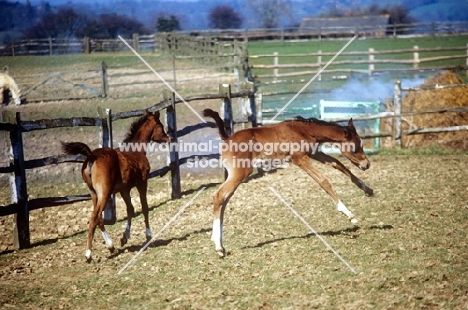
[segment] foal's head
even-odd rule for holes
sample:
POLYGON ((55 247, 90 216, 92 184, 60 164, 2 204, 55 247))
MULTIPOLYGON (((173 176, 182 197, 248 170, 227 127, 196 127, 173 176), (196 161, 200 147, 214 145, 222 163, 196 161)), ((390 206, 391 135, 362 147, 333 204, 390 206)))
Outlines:
POLYGON ((344 129, 345 138, 347 143, 342 145, 341 153, 351 161, 351 162, 362 170, 367 170, 370 166, 370 162, 364 153, 362 140, 358 134, 354 126, 352 118, 350 119, 347 125, 344 129))
POLYGON ((159 143, 170 142, 170 139, 167 135, 164 129, 164 125, 160 122, 160 112, 158 111, 151 113, 150 111, 146 110, 144 115, 139 119, 132 124, 129 132, 123 142, 151 142, 151 141, 159 143))

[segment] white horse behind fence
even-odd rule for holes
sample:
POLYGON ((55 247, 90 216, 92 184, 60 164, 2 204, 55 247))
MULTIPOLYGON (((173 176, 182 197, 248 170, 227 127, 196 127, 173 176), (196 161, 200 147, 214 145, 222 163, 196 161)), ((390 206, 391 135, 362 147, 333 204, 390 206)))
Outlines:
POLYGON ((9 90, 14 101, 16 105, 20 105, 21 103, 20 95, 20 91, 17 85, 13 79, 12 77, 7 74, 3 73, 0 73, 0 104, 3 103, 4 98, 3 97, 5 91, 9 90))

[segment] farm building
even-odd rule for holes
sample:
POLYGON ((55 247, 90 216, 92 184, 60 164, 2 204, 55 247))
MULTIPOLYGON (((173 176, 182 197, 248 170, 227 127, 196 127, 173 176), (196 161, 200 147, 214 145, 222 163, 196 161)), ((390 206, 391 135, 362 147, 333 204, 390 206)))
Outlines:
POLYGON ((304 34, 307 33, 316 33, 322 36, 332 36, 346 34, 358 34, 372 36, 385 36, 388 27, 391 21, 390 15, 385 15, 364 16, 354 17, 326 18, 304 18, 301 23, 300 28, 300 32, 304 34))

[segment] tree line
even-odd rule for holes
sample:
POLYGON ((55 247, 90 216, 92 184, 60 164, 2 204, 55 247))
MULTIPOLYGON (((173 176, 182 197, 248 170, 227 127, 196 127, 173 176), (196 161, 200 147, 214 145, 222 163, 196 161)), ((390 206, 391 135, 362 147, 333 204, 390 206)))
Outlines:
MULTIPOLYGON (((80 38, 87 37, 103 39, 114 39, 118 36, 129 37, 134 33, 145 34, 150 34, 155 31, 168 32, 182 30, 180 21, 176 14, 159 12, 155 18, 155 25, 145 25, 137 19, 120 14, 103 14, 96 16, 88 13, 80 13, 70 7, 53 8, 49 3, 43 3, 38 6, 32 6, 29 1, 25 5, 17 2, 0 1, 0 33, 4 33, 0 38, 5 44, 14 39, 37 39, 53 37, 58 38, 80 38), (15 35, 10 35, 12 29, 20 33, 15 35)), ((283 18, 292 18, 293 3, 287 0, 255 0, 250 2, 251 9, 263 26, 263 28, 273 28, 280 27, 280 23, 283 18)), ((376 4, 362 9, 331 9, 320 14, 319 17, 332 17, 389 14, 393 23, 410 23, 416 21, 409 16, 409 10, 400 5, 383 8, 376 4)), ((238 29, 242 27, 244 20, 241 14, 228 4, 220 4, 212 7, 207 16, 209 27, 215 29, 238 29)))

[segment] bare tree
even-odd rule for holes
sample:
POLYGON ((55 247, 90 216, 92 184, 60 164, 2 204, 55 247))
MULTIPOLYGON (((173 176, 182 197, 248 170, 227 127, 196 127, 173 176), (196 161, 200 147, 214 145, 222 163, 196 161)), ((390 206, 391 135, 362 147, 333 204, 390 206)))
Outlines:
POLYGON ((179 19, 176 16, 172 15, 168 16, 160 15, 157 19, 156 24, 156 28, 158 32, 170 32, 177 31, 181 30, 179 19))
POLYGON ((239 28, 242 24, 242 19, 240 15, 231 7, 226 5, 217 5, 211 10, 208 16, 209 21, 209 25, 211 28, 226 29, 234 29, 239 28))
POLYGON ((43 16, 42 19, 32 26, 25 31, 24 36, 26 38, 39 38, 56 37, 66 38, 73 37, 77 29, 83 25, 84 18, 77 13, 71 8, 60 8, 57 13, 48 13, 43 16))
POLYGON ((288 0, 255 0, 251 2, 251 6, 261 22, 264 28, 275 28, 279 26, 281 17, 291 17, 291 2, 288 0))

